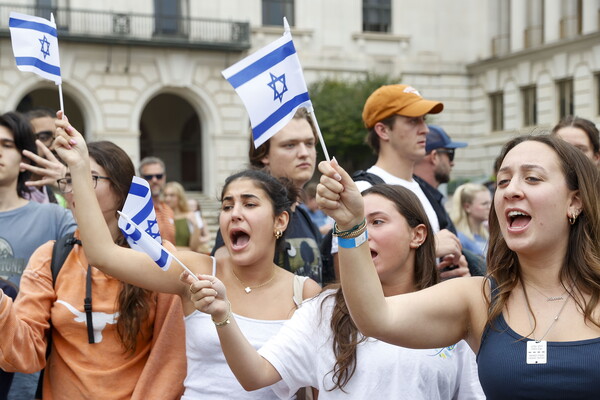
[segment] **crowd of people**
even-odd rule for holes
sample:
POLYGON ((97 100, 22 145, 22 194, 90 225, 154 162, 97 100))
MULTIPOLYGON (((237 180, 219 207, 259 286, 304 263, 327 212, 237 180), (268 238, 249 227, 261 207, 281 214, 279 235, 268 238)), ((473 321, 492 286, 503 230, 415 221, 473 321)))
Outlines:
POLYGON ((583 399, 600 397, 594 377, 600 366, 594 352, 600 342, 599 298, 600 294, 600 174, 600 134, 593 122, 573 115, 562 119, 548 134, 519 136, 507 141, 496 160, 494 189, 472 181, 456 188, 449 203, 439 187, 448 183, 457 152, 468 143, 454 141, 441 126, 427 124, 426 115, 443 112, 444 104, 424 98, 410 85, 386 85, 374 91, 365 103, 362 117, 367 131, 366 140, 376 155, 375 165, 363 171, 345 171, 335 160, 317 165, 317 131, 306 109, 300 108, 284 128, 256 149, 251 142, 247 168, 227 177, 220 194, 219 230, 213 247, 197 201, 188 198, 181 183, 167 180, 166 165, 156 156, 141 159, 138 174, 148 182, 163 245, 175 256, 168 268, 160 269, 149 256, 129 247, 117 222, 135 172, 132 160, 114 142, 88 142, 63 114, 37 110, 24 115, 12 112, 0 115, 0 290, 0 399, 101 399, 309 399, 366 398, 375 394, 384 399, 583 399))

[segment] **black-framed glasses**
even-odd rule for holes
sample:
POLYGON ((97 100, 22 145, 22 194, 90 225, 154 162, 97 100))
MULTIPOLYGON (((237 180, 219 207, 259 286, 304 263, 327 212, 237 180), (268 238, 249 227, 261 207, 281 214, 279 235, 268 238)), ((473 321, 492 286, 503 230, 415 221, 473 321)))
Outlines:
POLYGON ((44 142, 46 142, 52 140, 54 136, 54 133, 51 131, 42 131, 35 133, 36 138, 41 141, 44 142))
POLYGON ((143 175, 142 176, 145 180, 150 181, 154 178, 155 178, 158 180, 159 180, 163 179, 164 175, 164 173, 159 173, 161 174, 157 174, 143 175))
MULTIPOLYGON (((72 191, 72 178, 70 177, 66 177, 57 180, 58 187, 60 191, 64 194, 71 193, 72 191)), ((92 175, 93 185, 94 190, 97 186, 98 180, 101 179, 110 180, 110 178, 105 176, 92 175)))
POLYGON ((444 153, 448 155, 450 161, 452 162, 454 159, 455 153, 455 149, 437 149, 436 151, 439 153, 444 153))

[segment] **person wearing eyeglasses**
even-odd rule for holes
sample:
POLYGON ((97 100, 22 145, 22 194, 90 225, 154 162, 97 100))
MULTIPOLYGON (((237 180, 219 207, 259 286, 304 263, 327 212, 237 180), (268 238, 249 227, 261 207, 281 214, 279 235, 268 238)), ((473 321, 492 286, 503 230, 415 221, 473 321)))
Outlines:
POLYGON ((139 171, 139 175, 148 182, 150 187, 158 224, 162 238, 172 243, 175 243, 175 225, 174 212, 161 198, 166 182, 166 168, 163 160, 157 157, 150 156, 143 158, 140 162, 139 171))
POLYGON ((49 148, 54 138, 54 126, 55 112, 48 108, 41 107, 28 111, 25 115, 32 127, 36 138, 36 142, 37 152, 31 152, 24 150, 23 155, 34 163, 23 163, 23 167, 31 172, 31 179, 25 183, 30 190, 26 198, 41 203, 56 203, 67 208, 67 203, 65 199, 57 189, 56 180, 65 176, 66 168, 49 148))

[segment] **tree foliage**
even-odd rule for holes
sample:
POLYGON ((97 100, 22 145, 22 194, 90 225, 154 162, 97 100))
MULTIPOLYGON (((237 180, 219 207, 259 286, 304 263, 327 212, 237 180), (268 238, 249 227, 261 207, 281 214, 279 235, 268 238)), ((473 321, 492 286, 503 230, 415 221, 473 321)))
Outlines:
MULTIPOLYGON (((384 75, 367 75, 364 79, 352 81, 327 79, 313 83, 310 87, 309 91, 315 111, 330 157, 335 156, 338 161, 349 172, 359 169, 364 169, 374 163, 375 157, 372 151, 365 142, 367 131, 362 121, 362 110, 367 97, 375 90, 383 85, 393 83, 392 78, 384 75)), ((324 159, 321 150, 318 158, 324 159)))

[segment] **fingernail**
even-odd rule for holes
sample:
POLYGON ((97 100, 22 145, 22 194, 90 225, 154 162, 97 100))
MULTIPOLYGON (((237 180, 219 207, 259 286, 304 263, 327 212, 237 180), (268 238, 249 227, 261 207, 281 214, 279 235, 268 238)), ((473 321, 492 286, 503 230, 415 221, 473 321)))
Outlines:
POLYGON ((77 142, 76 140, 71 138, 69 141, 69 144, 74 145, 78 144, 77 143, 77 142))
POLYGON ((69 133, 71 133, 73 130, 73 128, 69 125, 64 129, 69 133))

